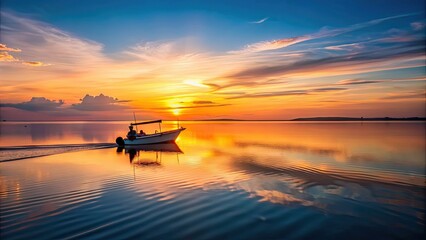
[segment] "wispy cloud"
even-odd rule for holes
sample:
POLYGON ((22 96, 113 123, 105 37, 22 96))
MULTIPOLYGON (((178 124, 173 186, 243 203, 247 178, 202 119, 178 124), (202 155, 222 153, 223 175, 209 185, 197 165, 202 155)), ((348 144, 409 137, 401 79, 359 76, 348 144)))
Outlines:
POLYGON ((269 79, 263 80, 265 79, 259 79, 247 81, 232 81, 222 84, 217 84, 209 83, 205 85, 209 85, 212 89, 213 87, 212 92, 214 92, 228 88, 237 87, 244 87, 248 88, 248 87, 252 88, 266 86, 274 86, 274 85, 278 86, 282 85, 288 82, 285 80, 271 78, 273 79, 269 79))
POLYGON ((47 66, 48 66, 52 64, 48 64, 38 61, 23 61, 22 64, 30 66, 38 67, 47 66))
POLYGON ((211 101, 199 100, 198 101, 194 101, 191 103, 196 104, 213 104, 215 103, 211 101))
POLYGON ((7 52, 0 52, 0 61, 7 62, 17 62, 20 60, 16 58, 12 55, 7 52))
POLYGON ((325 47, 325 49, 330 50, 343 51, 354 50, 358 50, 362 48, 362 45, 359 43, 352 43, 350 44, 342 44, 338 45, 330 46, 325 47))
POLYGON ((0 62, 19 62, 20 60, 8 52, 21 52, 21 49, 16 48, 12 48, 5 45, 7 44, 1 44, 0 42, 0 62))
POLYGON ((0 51, 16 52, 21 52, 21 49, 15 48, 11 48, 6 46, 6 44, 0 44, 0 51))
POLYGON ((426 97, 426 92, 410 92, 408 93, 394 93, 388 94, 388 96, 383 97, 380 99, 393 100, 402 100, 406 99, 410 100, 411 99, 423 99, 423 101, 426 97))
MULTIPOLYGON (((230 97, 237 96, 239 99, 243 94, 239 94, 240 91, 249 88, 252 90, 242 92, 254 92, 262 93, 262 89, 271 88, 276 80, 273 79, 282 79, 276 82, 276 86, 282 88, 286 88, 294 86, 295 82, 294 78, 301 79, 309 79, 310 77, 347 75, 401 68, 407 68, 424 66, 424 59, 425 43, 423 35, 415 35, 405 32, 398 32, 398 34, 411 36, 409 41, 398 41, 388 42, 384 44, 382 40, 389 34, 394 37, 398 37, 394 31, 393 32, 380 34, 379 37, 373 38, 367 35, 356 43, 346 43, 340 44, 337 38, 325 43, 328 44, 333 43, 327 47, 319 46, 310 47, 310 45, 306 44, 307 51, 300 50, 303 57, 287 57, 289 52, 265 52, 255 55, 247 55, 245 59, 250 59, 257 64, 244 66, 232 74, 214 79, 206 80, 205 84, 211 86, 213 93, 222 95, 226 93, 230 97), (324 49, 333 51, 324 51, 324 49)), ((338 84, 330 83, 324 84, 325 86, 336 85, 344 85, 351 86, 396 81, 418 81, 405 78, 400 80, 382 79, 362 79, 341 80, 338 84)), ((262 96, 265 94, 255 94, 249 93, 256 97, 262 96)), ((309 80, 311 86, 316 84, 313 81, 309 80)))
POLYGON ((157 61, 158 59, 162 59, 170 57, 170 55, 178 55, 174 51, 175 47, 173 42, 162 42, 158 41, 160 42, 149 42, 141 43, 135 46, 134 46, 123 52, 125 54, 132 56, 141 60, 153 61, 157 61))
POLYGON ((338 87, 340 88, 332 87, 326 87, 322 88, 317 88, 310 90, 307 91, 312 93, 315 92, 321 92, 336 91, 340 91, 347 90, 347 88, 338 87))
POLYGON ((301 42, 312 39, 312 37, 310 36, 302 36, 298 37, 286 38, 282 39, 269 41, 264 41, 256 43, 246 45, 243 50, 232 51, 229 53, 248 53, 259 52, 263 51, 279 49, 301 42))
POLYGON ((62 70, 66 69, 75 71, 76 66, 83 66, 87 67, 95 65, 105 60, 102 53, 102 45, 93 41, 80 39, 68 33, 43 22, 38 21, 26 18, 19 15, 4 11, 1 11, 2 24, 0 28, 2 35, 2 45, 13 43, 14 48, 3 46, 3 48, 12 49, 12 51, 21 53, 19 58, 24 64, 32 66, 40 66, 40 64, 32 64, 29 62, 39 62, 43 65, 48 65, 45 63, 53 63, 57 69, 59 68, 62 70), (42 57, 42 59, 33 60, 35 56, 42 57))
POLYGON ((413 30, 418 31, 419 31, 425 28, 426 24, 426 23, 422 22, 413 22, 410 24, 413 30))
POLYGON ((378 39, 376 41, 380 42, 389 43, 401 43, 414 41, 416 40, 416 36, 404 35, 399 35, 397 36, 391 36, 378 39))
POLYGON ((267 41, 263 41, 247 45, 241 50, 234 51, 230 51, 230 53, 249 53, 265 51, 270 50, 274 50, 283 48, 302 42, 310 40, 336 36, 345 33, 357 30, 371 26, 376 25, 388 20, 415 15, 413 14, 404 14, 385 18, 375 19, 364 23, 356 24, 352 25, 348 27, 332 29, 324 28, 317 33, 300 36, 285 38, 277 40, 267 41))
POLYGON ((259 98, 272 97, 285 96, 304 95, 308 94, 309 93, 305 90, 288 90, 284 91, 279 91, 263 92, 253 93, 241 94, 228 97, 225 99, 231 99, 250 98, 259 98))
POLYGON ((253 21, 249 23, 256 24, 260 24, 268 20, 269 18, 270 17, 266 17, 257 21, 253 21))
POLYGON ((368 80, 352 79, 345 79, 347 80, 342 80, 337 83, 337 85, 357 85, 366 84, 379 83, 384 81, 376 80, 368 80))
POLYGON ((358 85, 371 84, 388 83, 395 82, 393 83, 402 82, 413 82, 426 81, 426 77, 418 77, 414 78, 398 78, 378 79, 370 79, 372 80, 366 79, 346 79, 338 81, 335 85, 358 85))
POLYGON ((374 63, 399 59, 407 59, 424 56, 425 45, 424 44, 424 39, 416 39, 416 41, 409 42, 409 43, 378 50, 378 49, 367 50, 359 53, 324 57, 324 58, 300 60, 292 63, 272 66, 270 65, 251 68, 229 76, 229 78, 254 78, 276 76, 297 72, 303 72, 321 69, 326 69, 331 67, 336 68, 350 68, 353 66, 359 66, 374 63))
POLYGON ((250 98, 261 98, 272 97, 291 96, 306 95, 314 93, 328 92, 333 91, 343 91, 348 89, 346 88, 342 88, 329 87, 325 88, 305 89, 295 90, 275 91, 263 92, 244 94, 240 94, 228 97, 225 99, 231 99, 250 98))
POLYGON ((17 58, 8 52, 22 52, 22 50, 18 48, 12 48, 5 45, 7 44, 0 44, 0 62, 9 62, 20 63, 24 65, 31 66, 39 67, 42 66, 48 66, 52 64, 48 64, 38 61, 26 61, 17 58))

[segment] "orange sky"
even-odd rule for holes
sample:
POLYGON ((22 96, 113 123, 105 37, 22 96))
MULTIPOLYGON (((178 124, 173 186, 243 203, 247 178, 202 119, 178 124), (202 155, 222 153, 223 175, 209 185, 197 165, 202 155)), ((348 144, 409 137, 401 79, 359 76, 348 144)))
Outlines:
MULTIPOLYGON (((329 30, 320 29, 300 36, 242 44, 240 48, 223 51, 209 49, 208 44, 193 36, 154 41, 147 41, 112 52, 107 51, 104 44, 77 35, 45 22, 14 13, 2 11, 2 18, 6 20, 2 27, 4 34, 0 42, 1 96, 1 118, 9 120, 37 120, 132 119, 134 111, 139 119, 175 119, 177 115, 181 119, 234 118, 239 119, 288 119, 300 117, 329 116, 370 117, 425 117, 425 79, 424 30, 424 21, 410 28, 410 21, 419 23, 400 16, 363 22, 329 30), (385 29, 396 28, 389 19, 405 19, 408 29, 390 32, 374 29, 386 23, 385 29), (348 39, 345 34, 356 36, 357 40, 348 39)), ((255 24, 266 24, 265 20, 255 24)))

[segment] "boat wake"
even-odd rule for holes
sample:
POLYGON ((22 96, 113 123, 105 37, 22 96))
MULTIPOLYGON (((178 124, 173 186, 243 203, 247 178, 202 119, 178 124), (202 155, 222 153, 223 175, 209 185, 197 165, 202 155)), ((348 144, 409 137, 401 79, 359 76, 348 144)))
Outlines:
POLYGON ((68 152, 75 151, 90 150, 94 149, 111 148, 118 146, 112 143, 86 143, 84 144, 69 144, 47 145, 34 145, 18 146, 14 146, 0 147, 0 162, 6 162, 20 160, 37 157, 46 156, 68 152))

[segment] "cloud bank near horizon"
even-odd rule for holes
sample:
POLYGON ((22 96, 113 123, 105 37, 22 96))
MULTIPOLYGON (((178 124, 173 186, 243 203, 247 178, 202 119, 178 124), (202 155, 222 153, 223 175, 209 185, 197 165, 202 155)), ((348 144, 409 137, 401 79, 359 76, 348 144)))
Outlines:
POLYGON ((81 102, 76 104, 66 105, 63 100, 51 100, 44 97, 32 97, 31 100, 19 103, 1 103, 0 107, 6 107, 29 111, 32 112, 55 112, 72 110, 85 111, 107 111, 124 110, 130 108, 127 106, 120 103, 128 103, 130 100, 119 100, 113 97, 107 96, 101 93, 100 95, 96 96, 92 96, 87 94, 80 100, 81 102))
POLYGON ((40 112, 38 111, 44 112, 57 111, 61 110, 61 106, 64 104, 64 100, 50 100, 44 97, 32 97, 31 100, 25 102, 17 103, 0 103, 0 107, 9 107, 28 111, 35 112, 40 112))

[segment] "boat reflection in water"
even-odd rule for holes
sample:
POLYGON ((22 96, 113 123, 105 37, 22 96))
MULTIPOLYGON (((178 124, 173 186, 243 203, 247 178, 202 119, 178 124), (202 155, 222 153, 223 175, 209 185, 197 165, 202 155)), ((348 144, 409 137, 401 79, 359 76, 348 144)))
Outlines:
POLYGON ((131 163, 138 165, 144 166, 151 165, 161 165, 162 155, 163 152, 172 153, 176 153, 177 158, 179 153, 183 153, 179 146, 174 142, 169 142, 167 143, 163 143, 144 145, 133 145, 122 147, 118 147, 117 150, 118 153, 122 153, 124 149, 124 153, 129 155, 129 159, 131 163), (153 161, 153 157, 148 154, 142 154, 145 153, 155 153, 155 161, 153 161))

